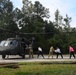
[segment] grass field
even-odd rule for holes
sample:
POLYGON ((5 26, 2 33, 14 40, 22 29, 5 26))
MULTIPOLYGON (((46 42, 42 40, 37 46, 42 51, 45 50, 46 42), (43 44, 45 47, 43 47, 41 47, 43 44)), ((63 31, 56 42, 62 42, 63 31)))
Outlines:
POLYGON ((46 63, 48 64, 44 63, 38 63, 34 62, 36 63, 17 63, 19 64, 19 68, 0 68, 0 75, 76 75, 76 64, 52 64, 48 63, 50 64, 46 63))

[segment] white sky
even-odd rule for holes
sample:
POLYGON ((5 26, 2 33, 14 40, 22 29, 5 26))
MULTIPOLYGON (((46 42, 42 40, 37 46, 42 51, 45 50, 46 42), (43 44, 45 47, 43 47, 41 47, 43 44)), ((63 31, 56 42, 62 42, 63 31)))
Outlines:
MULTIPOLYGON (((45 8, 49 8, 51 18, 50 16, 50 20, 53 21, 54 21, 54 14, 57 9, 59 10, 61 15, 65 18, 67 13, 69 17, 72 17, 72 22, 70 23, 71 27, 76 27, 76 20, 75 22, 76 18, 76 0, 30 0, 28 1, 32 1, 33 4, 35 1, 39 1, 45 8)), ((12 1, 14 6, 20 8, 22 7, 22 0, 10 0, 12 1)))

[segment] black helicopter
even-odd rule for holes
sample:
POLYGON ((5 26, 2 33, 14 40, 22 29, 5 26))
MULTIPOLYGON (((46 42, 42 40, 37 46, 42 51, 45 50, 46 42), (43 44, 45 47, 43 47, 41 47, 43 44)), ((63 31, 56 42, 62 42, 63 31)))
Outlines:
POLYGON ((6 56, 7 55, 18 55, 22 57, 23 58, 25 58, 25 54, 26 50, 25 52, 25 46, 29 44, 27 43, 28 41, 22 38, 9 38, 6 40, 1 41, 0 46, 0 55, 2 55, 3 60, 6 56))
POLYGON ((0 43, 0 56, 1 54, 3 59, 6 58, 6 55, 9 55, 7 56, 12 55, 18 55, 22 57, 23 58, 25 58, 26 50, 26 46, 27 46, 33 42, 31 41, 30 41, 25 38, 19 37, 19 34, 23 35, 21 34, 23 33, 16 33, 15 31, 15 33, 3 28, 0 28, 0 29, 9 33, 13 33, 17 36, 12 38, 7 38, 6 40, 2 40, 0 43))

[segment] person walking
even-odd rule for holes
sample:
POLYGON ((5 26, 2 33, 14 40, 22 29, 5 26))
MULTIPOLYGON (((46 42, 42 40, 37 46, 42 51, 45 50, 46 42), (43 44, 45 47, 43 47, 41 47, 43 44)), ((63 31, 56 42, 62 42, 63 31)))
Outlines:
POLYGON ((69 46, 69 47, 70 59, 71 59, 72 54, 75 59, 74 51, 75 52, 73 47, 69 46))
POLYGON ((49 54, 48 57, 48 59, 51 55, 53 59, 53 53, 54 49, 52 45, 50 48, 49 54))
POLYGON ((63 58, 60 48, 57 47, 57 49, 53 51, 56 53, 57 57, 56 57, 57 59, 60 54, 62 58, 63 58))
POLYGON ((44 58, 43 52, 41 47, 38 47, 38 54, 37 59, 39 56, 40 55, 44 58))

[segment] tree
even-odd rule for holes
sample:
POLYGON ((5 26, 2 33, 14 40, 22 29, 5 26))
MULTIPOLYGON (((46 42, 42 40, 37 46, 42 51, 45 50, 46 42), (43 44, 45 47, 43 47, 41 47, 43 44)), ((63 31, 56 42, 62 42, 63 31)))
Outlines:
POLYGON ((55 27, 56 28, 60 30, 58 31, 62 31, 63 27, 62 19, 63 19, 62 15, 60 15, 60 13, 58 9, 57 9, 55 13, 55 22, 53 23, 55 27))
POLYGON ((14 12, 14 20, 20 30, 24 25, 22 21, 24 16, 24 15, 20 9, 16 8, 15 9, 13 12, 14 12))
POLYGON ((5 25, 5 23, 7 16, 10 16, 12 11, 13 7, 12 3, 8 0, 0 0, 0 22, 2 22, 1 26, 2 25, 5 25))
POLYGON ((5 29, 11 30, 14 31, 12 30, 16 31, 17 28, 17 26, 13 20, 14 16, 13 9, 13 5, 11 1, 9 0, 0 0, 0 27, 4 28, 5 29), (15 29, 12 28, 14 27, 15 29), (15 24, 16 25, 14 25, 14 24, 15 24), (15 28, 15 27, 16 27, 16 28, 15 28))
MULTIPOLYGON (((36 1, 35 4, 32 4, 32 2, 28 0, 23 0, 22 14, 23 13, 24 17, 23 17, 22 22, 24 26, 23 26, 22 31, 25 31, 26 30, 27 33, 29 29, 29 32, 36 32, 36 31, 38 32, 37 30, 38 30, 38 25, 41 25, 44 26, 44 23, 43 23, 43 17, 47 17, 48 14, 49 13, 48 10, 45 7, 42 6, 42 4, 40 4, 40 2, 36 1), (42 22, 42 23, 39 23, 39 22, 42 22), (36 30, 36 31, 35 31, 36 30)), ((42 27, 40 29, 42 29, 42 27)))
POLYGON ((11 1, 9 0, 0 0, 0 27, 1 35, 0 33, 1 38, 0 39, 4 39, 8 37, 12 37, 15 36, 15 32, 19 31, 18 30, 18 27, 14 19, 13 5, 11 1), (12 35, 11 36, 11 34, 12 34, 12 35))
POLYGON ((43 17, 48 18, 50 17, 49 14, 49 9, 44 7, 39 1, 35 1, 34 8, 34 12, 36 15, 42 17, 40 18, 45 18, 43 17))
POLYGON ((66 18, 64 18, 65 24, 64 30, 65 28, 65 30, 70 32, 70 23, 72 19, 70 16, 69 18, 67 14, 66 13, 66 18))
POLYGON ((55 13, 55 20, 57 25, 58 25, 59 15, 59 10, 57 9, 55 13))

